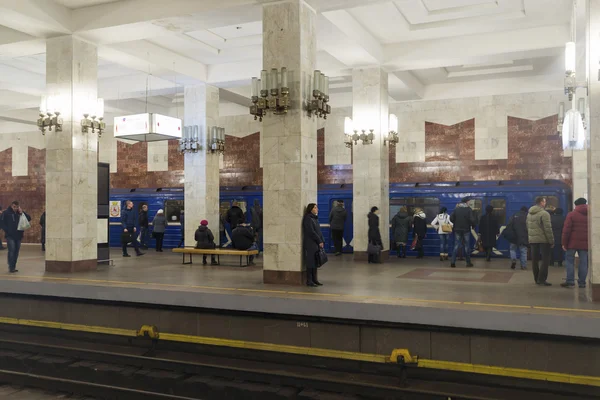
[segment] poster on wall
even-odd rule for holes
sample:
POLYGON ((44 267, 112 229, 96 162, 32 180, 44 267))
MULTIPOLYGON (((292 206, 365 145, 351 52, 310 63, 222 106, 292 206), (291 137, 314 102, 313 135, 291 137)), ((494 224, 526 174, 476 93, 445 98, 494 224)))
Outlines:
POLYGON ((113 218, 117 218, 121 216, 121 205, 120 201, 110 201, 110 217, 113 218))

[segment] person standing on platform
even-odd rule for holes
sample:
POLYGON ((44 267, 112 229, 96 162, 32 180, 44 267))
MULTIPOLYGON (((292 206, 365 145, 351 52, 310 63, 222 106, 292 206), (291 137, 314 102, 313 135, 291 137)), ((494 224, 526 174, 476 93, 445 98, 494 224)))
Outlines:
MULTIPOLYGON (((202 220, 198 228, 195 233, 196 247, 198 249, 215 249, 216 245, 214 241, 214 236, 212 232, 208 227, 208 220, 202 220)), ((215 258, 214 253, 211 257, 211 265, 219 265, 215 258)), ((207 256, 203 254, 203 265, 207 265, 207 256)))
POLYGON ((397 258, 406 258, 406 245, 408 241, 408 238, 410 227, 412 224, 412 217, 408 213, 406 206, 402 206, 397 213, 393 218, 391 222, 392 226, 392 231, 393 239, 397 247, 397 258))
POLYGON ((528 208, 524 206, 510 218, 508 223, 501 235, 510 243, 511 269, 515 269, 517 261, 517 249, 519 252, 521 270, 527 270, 527 249, 529 244, 528 237, 527 222, 528 208))
POLYGON ((324 248, 324 239, 318 219, 318 206, 314 203, 309 203, 305 211, 302 224, 303 250, 307 276, 306 284, 310 287, 322 286, 322 284, 318 281, 316 256, 319 251, 324 248))
POLYGON ((476 224, 476 219, 472 209, 468 206, 469 198, 465 197, 461 201, 457 206, 450 218, 454 228, 455 236, 454 250, 451 262, 451 268, 456 268, 456 260, 459 248, 462 243, 467 264, 466 267, 473 267, 471 260, 470 240, 471 234, 471 230, 476 224))
POLYGON ((562 232, 562 248, 566 253, 566 281, 560 285, 563 287, 570 288, 574 287, 575 252, 579 254, 578 279, 578 284, 579 288, 585 288, 588 271, 588 208, 587 201, 583 198, 579 198, 574 203, 576 208, 567 215, 562 232))
MULTIPOLYGON (((2 243, 2 238, 0 235, 0 250, 5 250, 6 248, 2 243)), ((3 209, 1 205, 0 206, 0 220, 3 212, 3 209)), ((0 234, 2 230, 1 224, 0 227, 0 234)))
POLYGON ((180 241, 178 245, 178 248, 184 246, 185 238, 185 219, 184 210, 181 210, 180 213, 180 234, 181 236, 180 241))
POLYGON ((251 216, 252 220, 252 224, 251 225, 254 231, 256 237, 255 238, 260 255, 260 249, 262 241, 262 233, 263 215, 263 211, 261 207, 258 199, 254 199, 254 204, 252 210, 251 216))
POLYGON ((446 207, 442 207, 439 214, 435 217, 431 224, 435 229, 437 229, 440 241, 440 261, 447 261, 449 257, 448 256, 448 242, 449 236, 452 231, 453 225, 451 221, 446 207))
POLYGON ((4 230, 8 249, 8 264, 9 272, 12 273, 19 272, 16 268, 17 263, 24 231, 19 229, 19 221, 22 215, 26 217, 28 221, 31 221, 31 217, 22 210, 18 201, 13 201, 10 207, 5 210, 0 216, 0 226, 4 230))
POLYGON ((46 237, 46 212, 44 211, 40 218, 39 222, 41 226, 41 241, 42 251, 45 251, 46 237))
MULTIPOLYGON (((245 223, 241 223, 232 231, 232 244, 234 249, 241 250, 258 250, 255 240, 255 236, 250 225, 245 223)), ((251 266, 255 265, 254 260, 254 256, 249 256, 249 265, 251 266)))
POLYGON ((551 263, 554 267, 554 263, 558 263, 558 267, 563 267, 564 253, 562 247, 560 245, 562 236, 563 228, 565 221, 564 212, 562 208, 556 208, 551 215, 551 221, 554 239, 555 246, 553 250, 551 259, 551 263))
POLYGON ((486 207, 486 214, 480 218, 479 227, 479 234, 485 253, 486 261, 490 262, 492 254, 493 249, 496 245, 497 239, 499 232, 499 225, 496 218, 493 214, 494 208, 491 204, 486 207))
POLYGON ((233 201, 232 206, 227 212, 226 220, 230 225, 232 231, 240 224, 245 223, 245 218, 243 210, 239 206, 237 201, 233 201))
POLYGON ((220 221, 219 225, 220 235, 220 247, 225 247, 225 246, 228 242, 228 240, 226 230, 226 212, 222 212, 220 215, 220 221))
POLYGON ((163 210, 159 209, 157 213, 152 222, 153 224, 153 232, 156 242, 156 252, 163 252, 163 245, 164 237, 168 223, 163 210))
POLYGON ((140 243, 142 248, 146 250, 148 249, 149 236, 150 236, 149 230, 148 207, 147 205, 143 205, 138 218, 140 229, 141 230, 140 237, 140 243))
POLYGON ((415 248, 418 252, 417 259, 421 259, 424 258, 424 249, 423 242, 426 236, 427 228, 426 215, 421 208, 416 208, 415 211, 413 221, 413 236, 417 239, 416 243, 415 248))
POLYGON ((137 229, 136 227, 137 217, 136 213, 133 209, 133 201, 127 200, 125 209, 122 212, 121 218, 121 222, 123 230, 124 235, 130 236, 127 238, 122 238, 122 247, 123 257, 130 257, 127 251, 128 238, 129 240, 130 238, 133 245, 137 256, 141 256, 144 254, 139 249, 137 238, 135 236, 137 229))
MULTIPOLYGON (((383 245, 380 231, 379 226, 379 208, 375 206, 371 208, 371 211, 368 215, 368 240, 370 244, 378 246, 382 249, 383 245)), ((373 254, 368 254, 368 263, 381 263, 381 260, 377 259, 377 256, 373 254)))
POLYGON ((548 268, 552 249, 554 246, 554 237, 552 229, 550 214, 545 210, 546 202, 546 197, 536 197, 536 204, 529 209, 529 213, 527 217, 527 225, 529 241, 531 247, 532 261, 532 267, 534 279, 537 285, 544 286, 551 286, 552 284, 547 282, 548 268), (540 252, 542 262, 540 267, 540 252))
POLYGON ((337 200, 335 207, 333 207, 330 213, 329 218, 330 227, 335 250, 335 256, 338 256, 342 254, 343 244, 343 237, 345 224, 347 217, 347 212, 344 207, 344 203, 343 200, 337 200))

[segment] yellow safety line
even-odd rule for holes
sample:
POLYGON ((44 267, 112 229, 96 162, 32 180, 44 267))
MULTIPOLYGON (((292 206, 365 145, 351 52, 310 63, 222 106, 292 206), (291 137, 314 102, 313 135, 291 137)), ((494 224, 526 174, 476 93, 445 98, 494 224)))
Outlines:
POLYGON ((345 294, 310 292, 256 289, 217 287, 190 285, 168 284, 145 282, 138 282, 99 280, 79 278, 68 278, 37 276, 16 276, 0 275, 0 279, 12 279, 16 280, 31 279, 54 281, 86 282, 93 283, 104 283, 114 285, 160 286, 181 288, 232 291, 254 293, 288 294, 308 296, 336 297, 346 299, 370 299, 384 301, 388 301, 392 300, 409 302, 432 303, 454 305, 460 305, 481 307, 514 308, 568 312, 579 312, 596 314, 600 314, 600 310, 585 309, 577 308, 567 308, 536 306, 495 304, 491 303, 468 302, 440 300, 393 297, 381 297, 357 296, 345 294))
POLYGON ((131 330, 116 328, 105 327, 63 323, 47 321, 40 321, 23 319, 0 317, 0 324, 6 324, 26 326, 46 328, 70 331, 106 334, 131 337, 137 337, 137 330, 131 330))

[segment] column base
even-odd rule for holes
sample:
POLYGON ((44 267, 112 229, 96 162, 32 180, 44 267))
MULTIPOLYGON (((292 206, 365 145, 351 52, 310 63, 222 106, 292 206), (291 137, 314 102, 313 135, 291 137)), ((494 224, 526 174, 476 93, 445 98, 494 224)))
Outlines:
POLYGON ((96 271, 98 263, 96 259, 90 260, 68 261, 53 261, 47 260, 45 264, 45 272, 64 273, 72 273, 83 272, 96 271))
MULTIPOLYGON (((368 262, 368 253, 365 251, 354 251, 354 261, 364 262, 368 262)), ((381 262, 384 262, 389 260, 389 250, 385 250, 381 252, 381 262)))
POLYGON ((285 271, 267 270, 263 270, 263 283, 268 284, 276 284, 289 285, 300 286, 305 285, 306 281, 306 270, 300 271, 285 271))
POLYGON ((592 301, 595 302, 600 302, 600 284, 591 284, 592 294, 592 301))

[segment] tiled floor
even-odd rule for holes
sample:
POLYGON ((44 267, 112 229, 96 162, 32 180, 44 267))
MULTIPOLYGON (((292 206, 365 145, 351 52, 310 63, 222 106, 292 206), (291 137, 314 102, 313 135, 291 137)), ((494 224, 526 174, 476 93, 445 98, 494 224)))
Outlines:
MULTIPOLYGON (((448 262, 441 262, 436 259, 393 259, 381 265, 372 265, 353 261, 352 256, 330 257, 330 262, 320 270, 319 278, 325 285, 320 288, 296 287, 262 284, 261 258, 257 259, 258 266, 247 268, 234 267, 240 259, 236 257, 222 257, 221 262, 232 266, 202 266, 200 257, 196 257, 193 265, 181 265, 181 256, 169 252, 157 253, 151 250, 144 257, 123 259, 118 249, 113 250, 114 266, 100 268, 95 272, 74 274, 45 274, 43 254, 37 246, 23 246, 18 266, 19 274, 0 273, 0 279, 55 281, 94 285, 147 287, 191 291, 198 290, 235 291, 259 295, 280 296, 310 295, 342 301, 367 301, 386 303, 401 301, 431 302, 440 306, 475 305, 495 307, 503 306, 519 308, 530 308, 581 309, 600 317, 600 304, 591 303, 590 289, 565 289, 558 286, 564 279, 564 268, 551 267, 548 281, 554 283, 552 287, 540 287, 534 284, 531 271, 511 270, 507 259, 494 259, 490 264, 481 259, 475 259, 475 268, 466 269, 463 262, 455 269, 450 269, 448 262)), ((6 251, 0 253, 0 271, 5 268, 6 251)))

